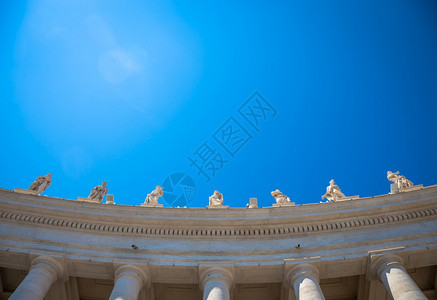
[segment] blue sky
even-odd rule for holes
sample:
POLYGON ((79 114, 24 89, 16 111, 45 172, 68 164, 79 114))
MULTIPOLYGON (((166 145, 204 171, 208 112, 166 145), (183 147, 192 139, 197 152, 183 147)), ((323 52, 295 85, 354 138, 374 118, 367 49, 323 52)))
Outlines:
MULTIPOLYGON (((269 192, 279 188, 297 204, 318 203, 332 177, 346 195, 374 196, 389 193, 389 183, 386 177, 387 170, 399 171, 416 184, 437 185, 437 3, 433 1, 239 1, 70 1, 44 0, 39 1, 2 1, 0 5, 0 81, 2 145, 0 159, 0 187, 8 189, 18 187, 27 188, 37 176, 53 173, 53 182, 44 195, 72 199, 88 196, 90 189, 106 180, 117 204, 139 205, 150 192, 168 176, 175 173, 185 173, 196 183, 196 195, 188 207, 204 207, 215 188, 223 193, 225 205, 244 208, 250 197, 257 197, 260 206, 270 206, 274 201, 269 192), (240 107, 256 92, 271 106, 255 128, 239 112, 240 107), (214 152, 212 164, 205 163, 203 170, 211 176, 209 180, 187 159, 196 157, 205 141, 214 152), (231 154, 217 141, 232 147, 231 154), (226 136, 226 129, 240 133, 226 136)), ((179 186, 175 193, 184 191, 179 186)))

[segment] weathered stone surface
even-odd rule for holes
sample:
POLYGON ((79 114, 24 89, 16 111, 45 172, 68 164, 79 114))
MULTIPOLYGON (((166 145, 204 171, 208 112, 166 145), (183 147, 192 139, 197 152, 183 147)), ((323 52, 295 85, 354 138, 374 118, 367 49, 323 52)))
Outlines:
MULTIPOLYGON (((414 191, 363 198, 358 201, 343 201, 328 203, 302 205, 281 209, 269 207, 253 209, 240 208, 218 209, 180 209, 97 204, 50 197, 41 197, 0 189, 0 268, 7 274, 0 279, 17 278, 7 286, 13 291, 26 276, 20 270, 29 271, 33 255, 60 256, 65 260, 64 270, 68 279, 67 283, 53 282, 49 288, 47 300, 54 299, 52 295, 70 295, 64 298, 60 296, 55 299, 100 298, 108 299, 114 286, 115 262, 119 265, 149 266, 151 287, 143 286, 139 292, 139 299, 151 298, 154 292, 162 299, 200 299, 203 294, 200 278, 203 271, 198 266, 203 262, 209 262, 205 269, 217 265, 231 265, 233 279, 228 291, 234 300, 253 299, 258 295, 265 299, 294 299, 294 288, 314 290, 316 281, 306 277, 295 287, 290 286, 291 292, 282 294, 281 282, 286 282, 286 261, 293 260, 292 265, 303 263, 302 258, 320 257, 317 267, 320 287, 326 299, 386 299, 391 288, 400 289, 408 284, 383 284, 383 277, 366 280, 369 252, 396 247, 396 255, 402 258, 404 270, 428 298, 437 297, 434 288, 427 283, 434 282, 437 263, 437 185, 414 191)), ((226 284, 211 281, 210 290, 226 294, 226 284)), ((387 271, 387 277, 397 277, 409 281, 401 269, 387 271)))
POLYGON ((164 195, 162 186, 157 185, 155 189, 149 194, 147 196, 144 203, 141 204, 141 206, 158 206, 162 207, 163 205, 158 204, 158 198, 164 195))
POLYGON ((103 181, 101 186, 97 186, 91 190, 89 195, 88 198, 93 201, 96 202, 101 203, 108 190, 108 189, 106 186, 106 181, 103 181))
POLYGON ((50 185, 52 181, 51 176, 52 178, 52 174, 49 173, 48 175, 42 176, 37 177, 35 181, 30 185, 29 190, 34 192, 39 195, 40 194, 46 190, 50 185))
POLYGON ((223 196, 219 191, 215 190, 213 194, 209 198, 209 203, 208 208, 216 207, 220 207, 223 206, 223 196))
POLYGON ((114 199, 114 195, 111 194, 107 194, 106 197, 106 204, 115 204, 114 199))
POLYGON ((335 201, 333 202, 339 201, 343 201, 355 199, 359 198, 359 196, 346 196, 342 193, 340 188, 338 186, 332 178, 329 184, 329 185, 326 189, 326 193, 321 196, 322 200, 326 198, 330 201, 335 201))
POLYGON ((276 204, 277 205, 272 205, 277 207, 282 206, 288 206, 293 205, 289 197, 285 195, 278 189, 275 189, 277 190, 271 192, 271 195, 275 198, 276 204))
POLYGON ((395 300, 400 300, 415 299, 426 300, 427 298, 413 280, 408 274, 404 267, 404 263, 402 257, 391 253, 385 254, 383 251, 381 254, 371 257, 370 262, 369 271, 371 272, 370 276, 379 279, 386 287, 391 297, 395 300))
POLYGON ((29 273, 14 292, 9 299, 14 300, 30 299, 41 300, 45 297, 52 284, 64 276, 64 269, 61 263, 48 256, 39 256, 33 260, 30 268, 29 273))
POLYGON ((394 194, 400 192, 407 192, 422 189, 424 185, 415 185, 403 175, 398 175, 400 171, 394 172, 388 171, 387 174, 387 179, 392 182, 394 183, 390 185, 391 191, 391 193, 394 194))
POLYGON ((257 198, 250 198, 250 202, 249 203, 248 208, 258 208, 258 202, 257 198))
POLYGON ((38 176, 34 182, 30 185, 29 189, 27 189, 15 188, 14 192, 25 194, 30 194, 39 195, 47 189, 50 185, 52 181, 51 177, 53 176, 50 173, 44 176, 38 176))

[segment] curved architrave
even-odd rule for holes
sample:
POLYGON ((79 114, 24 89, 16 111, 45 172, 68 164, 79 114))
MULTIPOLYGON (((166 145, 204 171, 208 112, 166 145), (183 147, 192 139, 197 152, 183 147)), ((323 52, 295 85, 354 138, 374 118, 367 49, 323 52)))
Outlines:
MULTIPOLYGON (((208 261, 212 263, 220 261, 234 262, 235 278, 243 278, 248 282, 263 282, 262 273, 270 273, 269 282, 282 282, 284 274, 283 266, 284 260, 315 256, 323 256, 320 265, 320 277, 329 276, 366 274, 367 252, 383 248, 405 247, 401 254, 405 261, 414 261, 416 265, 433 265, 437 259, 437 185, 413 192, 332 203, 315 204, 281 208, 236 209, 220 210, 164 208, 152 208, 86 203, 50 197, 19 194, 0 189, 0 265, 26 269, 19 259, 31 251, 65 255, 69 263, 68 273, 72 276, 86 276, 87 272, 102 274, 99 278, 112 279, 112 275, 106 275, 115 258, 141 264, 145 261, 150 261, 151 279, 161 282, 178 282, 180 273, 187 272, 198 274, 198 262, 208 261), (336 269, 330 268, 331 264, 336 264, 336 269), (415 259, 404 259, 410 256, 415 259)), ((198 283, 198 275, 194 282, 192 278, 184 278, 185 282, 198 283)))

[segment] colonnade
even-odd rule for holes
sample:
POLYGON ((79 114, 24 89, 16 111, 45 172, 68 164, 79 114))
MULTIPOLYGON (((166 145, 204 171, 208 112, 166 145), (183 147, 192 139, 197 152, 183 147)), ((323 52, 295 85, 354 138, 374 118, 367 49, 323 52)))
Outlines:
MULTIPOLYGON (((380 280, 385 286, 392 298, 396 300, 417 299, 427 299, 405 270, 402 260, 398 255, 381 255, 372 261, 369 269, 371 277, 380 280)), ((54 282, 68 278, 64 266, 55 258, 44 256, 39 256, 32 261, 28 274, 9 299, 16 300, 42 300, 54 282)), ((293 289, 297 300, 324 300, 325 298, 319 283, 319 271, 317 266, 310 263, 299 263, 290 267, 285 276, 284 283, 293 289)), ((128 264, 117 267, 114 274, 114 286, 109 300, 137 300, 141 289, 151 287, 151 278, 146 270, 138 266, 128 264)), ((199 280, 203 293, 203 300, 229 300, 234 278, 231 270, 221 267, 207 267, 200 275, 199 280)))

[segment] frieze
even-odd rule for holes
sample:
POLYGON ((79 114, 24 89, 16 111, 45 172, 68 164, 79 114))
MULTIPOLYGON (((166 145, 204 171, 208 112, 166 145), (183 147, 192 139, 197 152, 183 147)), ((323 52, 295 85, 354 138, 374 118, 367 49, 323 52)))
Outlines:
POLYGON ((405 221, 434 216, 437 214, 437 208, 430 208, 428 209, 418 210, 397 214, 334 222, 330 222, 321 224, 312 224, 296 226, 268 228, 254 228, 250 229, 242 228, 215 229, 185 228, 181 229, 171 228, 149 228, 137 226, 130 226, 106 224, 92 223, 57 218, 53 218, 5 211, 0 211, 0 218, 10 220, 35 224, 41 224, 50 226, 100 232, 140 234, 141 235, 178 237, 179 236, 212 236, 216 237, 225 236, 277 236, 313 232, 335 231, 347 228, 357 228, 382 224, 401 222, 405 221))

